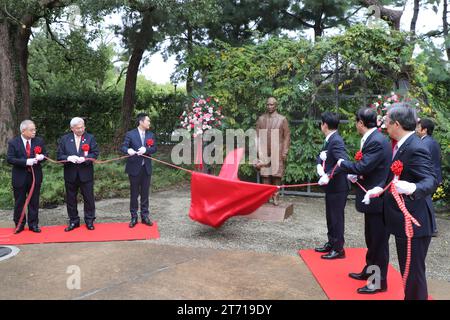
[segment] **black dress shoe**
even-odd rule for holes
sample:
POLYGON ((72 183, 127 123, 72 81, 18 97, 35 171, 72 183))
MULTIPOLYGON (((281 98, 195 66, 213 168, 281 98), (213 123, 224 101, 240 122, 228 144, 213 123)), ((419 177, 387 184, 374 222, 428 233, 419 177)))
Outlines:
POLYGON ((41 233, 41 229, 37 226, 31 226, 33 227, 29 227, 29 230, 35 233, 41 233))
POLYGON ((86 225, 87 229, 90 230, 95 230, 94 224, 93 223, 89 223, 87 224, 86 225))
POLYGON ((138 223, 138 219, 136 218, 132 218, 129 225, 130 228, 134 228, 137 223, 138 223))
POLYGON ((368 274, 364 272, 360 272, 362 273, 349 273, 349 277, 354 279, 357 280, 367 280, 371 275, 372 274, 368 274))
POLYGON ((22 226, 21 225, 18 229, 16 225, 16 229, 17 228, 14 233, 14 234, 18 234, 22 232, 22 230, 23 232, 25 227, 23 225, 22 226))
POLYGON ((70 223, 69 226, 64 229, 65 232, 69 232, 75 229, 76 228, 77 228, 81 225, 78 223, 70 223))
POLYGON ((142 223, 149 226, 152 226, 153 224, 149 217, 142 217, 142 223))
POLYGON ((333 259, 341 259, 345 258, 345 250, 338 251, 332 250, 329 253, 321 256, 322 259, 332 260, 333 259))
POLYGON ((387 283, 382 281, 380 284, 380 288, 374 288, 376 287, 372 284, 367 285, 361 288, 359 288, 357 289, 357 293, 362 294, 374 294, 379 292, 383 292, 387 291, 387 283))
POLYGON ((328 243, 327 243, 322 247, 315 248, 315 251, 321 253, 326 253, 331 251, 332 250, 332 246, 328 243))

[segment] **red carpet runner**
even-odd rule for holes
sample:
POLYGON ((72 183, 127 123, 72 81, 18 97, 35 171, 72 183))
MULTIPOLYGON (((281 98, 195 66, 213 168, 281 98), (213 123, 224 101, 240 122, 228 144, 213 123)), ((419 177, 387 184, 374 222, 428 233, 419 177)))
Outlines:
POLYGON ((360 281, 352 279, 347 275, 351 272, 360 272, 365 264, 365 256, 367 249, 357 248, 345 248, 346 259, 328 260, 321 259, 321 253, 318 253, 313 250, 300 250, 299 253, 330 300, 403 300, 404 296, 403 291, 403 287, 401 274, 390 265, 388 271, 388 291, 371 295, 361 295, 355 291, 366 284, 366 281, 360 281))
POLYGON ((159 232, 156 221, 151 227, 139 223, 132 229, 128 227, 128 223, 101 223, 95 224, 95 230, 89 231, 83 223, 80 227, 70 232, 65 232, 64 229, 67 226, 55 226, 41 227, 42 233, 33 233, 26 228, 24 231, 18 234, 13 234, 14 228, 0 228, 0 245, 13 245, 32 244, 55 243, 82 242, 98 242, 117 241, 159 239, 159 232))

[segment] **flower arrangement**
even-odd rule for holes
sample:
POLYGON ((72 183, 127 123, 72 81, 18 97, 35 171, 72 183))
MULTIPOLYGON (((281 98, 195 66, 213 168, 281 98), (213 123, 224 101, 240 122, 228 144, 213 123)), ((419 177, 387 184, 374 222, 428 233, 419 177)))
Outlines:
POLYGON ((415 102, 410 98, 394 92, 391 92, 390 95, 383 96, 378 94, 377 100, 370 104, 369 107, 374 109, 377 111, 378 117, 377 121, 380 128, 385 129, 384 121, 386 116, 387 111, 393 104, 403 102, 413 103, 417 107, 419 107, 419 103, 417 101, 415 102))
POLYGON ((219 102, 216 98, 212 97, 203 98, 203 95, 198 98, 194 98, 191 106, 191 110, 182 112, 184 113, 180 116, 181 124, 180 122, 181 127, 185 129, 189 132, 192 132, 194 137, 201 135, 207 130, 222 127, 224 117, 222 113, 222 108, 219 104, 219 102))

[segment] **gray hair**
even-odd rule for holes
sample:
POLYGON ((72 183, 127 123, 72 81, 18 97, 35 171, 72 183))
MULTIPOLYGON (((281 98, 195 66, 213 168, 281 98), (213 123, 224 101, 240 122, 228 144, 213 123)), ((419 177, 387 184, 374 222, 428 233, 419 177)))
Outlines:
POLYGON ((390 122, 394 123, 398 121, 402 128, 407 131, 414 131, 417 125, 418 119, 416 109, 409 104, 405 102, 396 103, 391 106, 388 111, 390 122))
POLYGON ((84 120, 82 118, 78 117, 74 117, 70 122, 70 126, 71 128, 79 124, 84 124, 84 120))
POLYGON ((20 132, 23 132, 30 124, 34 124, 34 122, 30 120, 25 120, 21 122, 20 125, 20 132))

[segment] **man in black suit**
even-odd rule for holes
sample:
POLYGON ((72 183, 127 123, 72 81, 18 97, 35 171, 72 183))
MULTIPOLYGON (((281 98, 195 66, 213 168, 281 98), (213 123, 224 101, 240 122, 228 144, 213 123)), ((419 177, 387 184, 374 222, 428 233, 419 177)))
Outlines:
POLYGON ((82 118, 76 117, 71 120, 70 125, 72 133, 69 133, 60 138, 57 153, 57 158, 59 161, 64 160, 68 161, 64 166, 64 174, 66 193, 66 202, 69 219, 69 224, 65 231, 67 232, 79 227, 80 223, 77 207, 77 196, 79 188, 84 202, 84 219, 88 230, 94 230, 95 210, 94 185, 94 169, 93 162, 85 158, 97 159, 99 155, 99 150, 94 136, 85 131, 85 123, 82 118))
MULTIPOLYGON (((438 186, 442 183, 441 158, 441 152, 440 147, 437 141, 432 137, 435 126, 432 120, 428 119, 420 119, 416 131, 418 135, 422 140, 425 145, 426 145, 430 152, 434 170, 437 177, 438 186)), ((437 236, 437 226, 435 217, 435 213, 432 200, 432 195, 426 198, 430 208, 432 208, 433 212, 433 236, 437 236)))
POLYGON ((42 168, 40 162, 44 161, 44 155, 47 155, 43 139, 36 137, 36 127, 32 120, 24 120, 20 125, 21 135, 11 139, 8 143, 7 158, 7 162, 13 166, 12 171, 12 183, 15 201, 14 212, 14 220, 16 228, 15 234, 23 231, 27 220, 26 215, 19 226, 19 222, 21 214, 32 184, 32 174, 31 167, 33 167, 35 178, 35 187, 28 206, 28 222, 29 230, 33 232, 40 233, 38 214, 39 206, 40 189, 43 178, 42 168), (36 146, 41 148, 41 153, 36 155, 35 150, 36 146))
POLYGON ((326 207, 326 216, 328 232, 328 242, 322 247, 314 249, 316 252, 327 253, 321 256, 324 259, 332 259, 345 258, 344 241, 344 212, 348 194, 350 188, 345 173, 337 167, 330 181, 330 176, 339 159, 343 159, 347 160, 348 156, 346 151, 344 141, 337 131, 340 119, 338 114, 329 112, 324 112, 321 117, 321 131, 326 137, 322 151, 317 159, 317 172, 320 177, 319 185, 324 186, 326 207))
MULTIPOLYGON (((437 187, 437 181, 429 151, 420 139, 415 133, 417 121, 416 111, 406 103, 396 103, 390 108, 387 114, 385 123, 389 136, 399 142, 394 147, 392 163, 398 160, 403 163, 403 170, 398 180, 393 182, 395 188, 404 199, 406 207, 412 216, 421 224, 420 228, 413 224, 414 235, 411 241, 411 261, 409 275, 405 288, 405 300, 417 299, 424 300, 428 298, 425 261, 432 234, 432 211, 425 198, 434 193, 437 187)), ((395 240, 401 273, 404 274, 407 255, 407 238, 405 232, 404 216, 390 191, 383 195, 384 217, 387 231, 395 236, 395 240)), ((376 197, 379 191, 374 188, 366 193, 367 198, 376 197)), ((386 184, 393 180, 394 174, 390 172, 386 184)))
MULTIPOLYGON (((377 114, 375 110, 371 108, 361 108, 356 114, 356 126, 358 133, 362 136, 361 145, 362 159, 356 162, 347 161, 342 159, 338 160, 338 164, 343 171, 349 174, 348 179, 354 183, 358 180, 361 185, 367 190, 377 187, 383 188, 387 179, 389 173, 392 156, 392 148, 386 137, 377 130, 377 114)), ((382 198, 374 198, 368 203, 364 202, 365 193, 359 186, 356 190, 356 211, 364 213, 365 227, 365 239, 368 250, 366 256, 366 264, 360 273, 350 273, 349 276, 357 280, 366 280, 370 278, 372 273, 371 270, 376 265, 379 269, 380 273, 375 275, 377 277, 376 286, 369 284, 356 291, 361 294, 369 294, 386 291, 387 289, 387 274, 389 258, 389 236, 386 230, 383 219, 383 202, 382 198)))
POLYGON ((127 132, 121 148, 122 153, 132 156, 127 159, 125 170, 129 177, 130 183, 130 205, 131 221, 128 227, 132 228, 137 224, 138 218, 138 195, 141 203, 140 209, 141 219, 142 223, 151 226, 153 225, 149 216, 149 191, 151 182, 152 166, 152 160, 141 156, 142 155, 150 156, 157 151, 155 134, 150 131, 150 120, 147 114, 142 113, 137 116, 137 128, 127 132))

